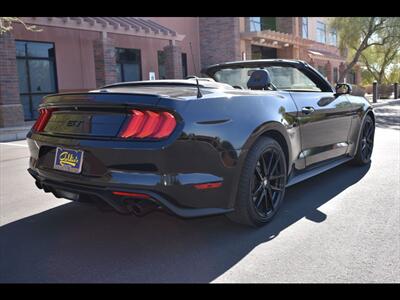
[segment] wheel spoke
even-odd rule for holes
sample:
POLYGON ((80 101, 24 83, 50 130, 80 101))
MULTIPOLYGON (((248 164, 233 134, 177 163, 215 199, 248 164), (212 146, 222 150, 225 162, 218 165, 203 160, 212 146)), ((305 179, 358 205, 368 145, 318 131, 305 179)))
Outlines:
POLYGON ((258 193, 263 189, 263 185, 262 181, 253 193, 252 192, 253 197, 258 195, 258 193))
POLYGON ((261 181, 263 178, 263 177, 261 173, 261 171, 258 165, 256 167, 256 172, 260 179, 261 181))
POLYGON ((258 208, 259 208, 260 204, 262 203, 262 199, 263 199, 265 195, 266 198, 266 193, 264 189, 263 191, 256 201, 255 203, 255 207, 258 208))
POLYGON ((270 181, 270 176, 272 176, 274 174, 279 162, 279 157, 275 162, 272 169, 268 175, 267 176, 267 177, 270 181))
POLYGON ((266 171, 265 176, 268 176, 269 172, 270 172, 273 159, 274 155, 274 151, 272 151, 271 154, 269 161, 268 169, 266 171))
POLYGON ((283 191, 283 188, 278 186, 270 185, 270 187, 272 190, 279 191, 283 191))
POLYGON ((268 211, 266 212, 272 211, 274 209, 273 200, 273 194, 270 188, 267 188, 268 196, 266 196, 266 205, 267 209, 268 209, 269 206, 270 208, 270 210, 266 210, 268 211))
POLYGON ((271 181, 281 178, 285 177, 285 175, 283 174, 279 175, 270 176, 269 179, 271 181))
POLYGON ((267 172, 267 168, 265 160, 264 155, 261 155, 260 162, 261 160, 260 164, 262 168, 263 174, 264 172, 263 176, 264 175, 263 177, 265 177, 267 173, 265 172, 267 172))

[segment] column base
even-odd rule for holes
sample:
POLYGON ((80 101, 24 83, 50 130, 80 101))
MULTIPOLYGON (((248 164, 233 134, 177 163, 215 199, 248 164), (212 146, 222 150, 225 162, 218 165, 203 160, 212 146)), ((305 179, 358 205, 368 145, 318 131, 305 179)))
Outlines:
POLYGON ((20 104, 0 104, 0 128, 6 127, 23 126, 25 125, 24 118, 23 106, 20 104))

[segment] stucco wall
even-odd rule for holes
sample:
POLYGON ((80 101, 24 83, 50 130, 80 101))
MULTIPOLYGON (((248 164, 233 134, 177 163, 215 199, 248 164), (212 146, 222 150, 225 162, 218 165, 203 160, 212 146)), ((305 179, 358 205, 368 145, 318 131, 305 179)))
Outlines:
POLYGON ((200 52, 199 29, 199 18, 195 17, 152 17, 148 19, 150 19, 179 33, 186 36, 180 44, 183 53, 186 53, 187 55, 188 75, 200 75, 200 52), (190 46, 190 42, 192 46, 192 52, 190 46))
POLYGON ((23 26, 17 24, 13 33, 16 40, 23 40, 47 42, 53 42, 55 46, 56 62, 58 86, 60 92, 67 91, 85 89, 91 89, 96 87, 93 45, 93 41, 100 38, 100 33, 96 32, 54 27, 39 26, 44 30, 40 32, 34 32, 26 31, 23 26))

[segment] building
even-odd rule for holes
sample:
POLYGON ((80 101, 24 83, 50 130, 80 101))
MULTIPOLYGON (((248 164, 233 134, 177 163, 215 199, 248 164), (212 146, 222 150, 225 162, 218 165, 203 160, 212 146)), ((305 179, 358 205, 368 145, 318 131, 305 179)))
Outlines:
MULTIPOLYGON (((189 75, 201 75, 201 68, 211 64, 237 60, 268 58, 278 58, 301 59, 307 61, 325 75, 330 82, 334 83, 345 66, 345 59, 337 47, 337 36, 335 32, 328 32, 327 18, 307 17, 179 17, 151 17, 147 18, 123 17, 23 17, 25 23, 37 25, 43 31, 39 32, 26 31, 22 24, 15 24, 14 30, 10 33, 0 36, 0 127, 19 126, 36 119, 38 115, 37 108, 43 96, 50 93, 87 91, 103 85, 121 81, 145 80, 163 78, 183 78, 189 75)), ((359 72, 355 72, 348 81, 354 83, 360 82, 359 72)))

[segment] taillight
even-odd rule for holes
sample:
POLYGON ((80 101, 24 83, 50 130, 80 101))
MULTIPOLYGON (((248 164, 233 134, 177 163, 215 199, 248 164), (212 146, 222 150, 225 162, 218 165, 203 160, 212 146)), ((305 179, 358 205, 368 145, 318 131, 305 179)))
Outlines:
POLYGON ((141 193, 135 193, 125 192, 117 191, 113 191, 112 194, 120 196, 131 197, 145 199, 149 199, 150 197, 150 195, 141 193))
POLYGON ((51 116, 52 112, 55 109, 40 109, 39 112, 40 114, 37 120, 33 126, 34 131, 39 132, 43 131, 43 130, 45 127, 51 116))
POLYGON ((176 126, 176 119, 171 113, 167 112, 158 112, 147 110, 146 111, 132 110, 128 122, 119 135, 120 137, 127 138, 139 138, 137 139, 151 138, 160 139, 168 137, 174 130, 176 126))

